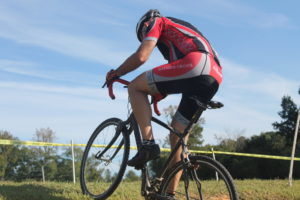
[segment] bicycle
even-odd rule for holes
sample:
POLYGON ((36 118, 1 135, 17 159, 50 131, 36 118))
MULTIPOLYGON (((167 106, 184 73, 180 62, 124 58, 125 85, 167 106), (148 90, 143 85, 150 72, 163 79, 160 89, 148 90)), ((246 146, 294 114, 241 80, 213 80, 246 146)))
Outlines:
MULTIPOLYGON (((193 155, 189 153, 184 138, 204 110, 211 109, 221 108, 223 104, 215 101, 211 101, 206 104, 194 97, 190 97, 200 106, 190 123, 182 134, 173 129, 163 122, 152 116, 152 121, 172 132, 178 136, 179 140, 177 144, 170 154, 161 171, 157 177, 150 177, 147 164, 144 165, 141 172, 142 181, 141 188, 141 194, 146 200, 159 199, 167 200, 171 198, 167 196, 167 189, 173 178, 178 172, 182 170, 182 175, 176 193, 176 199, 190 199, 213 200, 219 199, 234 200, 238 200, 238 196, 231 175, 223 165, 217 161, 207 156, 201 155, 193 155), (183 150, 181 156, 181 160, 173 166, 168 166, 175 153, 181 147, 183 150)), ((80 172, 80 180, 82 192, 97 200, 102 200, 107 198, 116 190, 124 175, 129 155, 130 145, 129 136, 133 131, 138 150, 142 143, 140 132, 136 121, 132 112, 131 112, 127 120, 123 121, 117 118, 110 118, 101 123, 94 131, 88 142, 83 155, 80 172), (109 135, 108 140, 100 141, 100 139, 106 139, 106 135, 109 135), (111 171, 103 168, 104 167, 109 167, 111 171), (114 175, 110 174, 114 171, 114 175)), ((157 105, 158 99, 156 98, 153 105, 156 113, 160 115, 157 105)), ((114 99, 112 83, 109 86, 109 95, 114 99)), ((125 85, 130 83, 122 79, 117 79, 113 82, 119 82, 125 85)))

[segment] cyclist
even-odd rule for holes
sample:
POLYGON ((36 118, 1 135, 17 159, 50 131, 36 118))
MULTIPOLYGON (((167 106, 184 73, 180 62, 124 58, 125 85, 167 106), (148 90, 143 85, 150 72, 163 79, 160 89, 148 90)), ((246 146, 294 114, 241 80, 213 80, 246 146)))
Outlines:
MULTIPOLYGON (((139 75, 128 85, 128 90, 130 101, 134 115, 140 128, 143 140, 143 145, 136 155, 128 162, 128 166, 133 166, 139 169, 148 161, 158 158, 160 154, 159 146, 155 142, 152 131, 151 122, 152 113, 148 97, 148 95, 160 95, 164 97, 170 94, 182 93, 181 101, 172 121, 171 126, 179 132, 183 132, 198 107, 194 100, 188 98, 191 96, 196 96, 204 102, 208 102, 215 95, 222 80, 222 69, 216 53, 208 41, 197 28, 185 21, 171 17, 165 17, 161 15, 159 11, 155 9, 151 9, 141 17, 137 24, 136 29, 137 38, 141 43, 137 50, 122 63, 116 70, 112 70, 107 73, 106 79, 108 84, 113 80, 134 70, 146 62, 156 45, 168 63, 154 68, 139 75)), ((171 196, 175 191, 181 175, 179 172, 168 190, 171 196)), ((172 149, 179 139, 175 134, 170 134, 170 140, 171 147, 172 149)), ((181 159, 180 156, 182 149, 177 151, 172 162, 174 164, 181 159)))

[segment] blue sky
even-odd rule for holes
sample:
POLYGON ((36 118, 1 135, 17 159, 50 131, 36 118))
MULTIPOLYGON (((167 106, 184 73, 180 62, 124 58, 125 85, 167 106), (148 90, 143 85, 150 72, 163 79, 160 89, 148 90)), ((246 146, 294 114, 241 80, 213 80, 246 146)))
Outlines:
MULTIPOLYGON (((239 135, 249 136, 273 129, 271 124, 279 119, 277 112, 280 110, 280 103, 283 95, 290 95, 296 103, 300 105, 300 97, 297 93, 300 83, 299 69, 300 47, 300 26, 299 1, 276 1, 203 0, 195 1, 186 0, 182 5, 182 1, 170 0, 163 1, 159 0, 148 1, 136 0, 123 1, 79 0, 74 1, 60 0, 43 1, 39 0, 0 0, 0 130, 6 130, 22 140, 31 140, 36 129, 49 127, 56 132, 58 142, 69 142, 72 138, 75 143, 85 143, 96 126, 106 118, 117 116, 124 119, 127 115, 127 92, 121 87, 116 87, 117 100, 112 101, 108 98, 106 90, 101 88, 106 72, 112 68, 116 68, 119 64, 136 50, 139 44, 135 34, 136 21, 150 8, 158 8, 163 15, 181 18, 197 26, 219 53, 223 66, 224 80, 215 99, 224 102, 225 106, 222 110, 209 111, 204 114, 205 121, 203 134, 206 143, 216 143, 215 137, 235 137, 239 135)), ((165 63, 158 51, 154 51, 148 62, 139 69, 124 77, 130 80, 142 72, 155 66, 165 63)), ((169 105, 178 104, 179 96, 175 95, 167 98, 159 104, 161 110, 169 105)), ((161 139, 168 134, 154 128, 156 138, 161 139)))

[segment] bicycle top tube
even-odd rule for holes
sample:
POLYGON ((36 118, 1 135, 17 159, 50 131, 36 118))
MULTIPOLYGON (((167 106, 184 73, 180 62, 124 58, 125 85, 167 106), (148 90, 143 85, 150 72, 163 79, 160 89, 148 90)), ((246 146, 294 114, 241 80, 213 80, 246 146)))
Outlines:
MULTIPOLYGON (((126 80, 118 78, 117 78, 113 80, 109 83, 105 82, 103 86, 101 87, 103 88, 107 85, 109 93, 109 97, 110 95, 111 99, 115 99, 115 96, 113 92, 113 84, 116 82, 118 82, 122 84, 127 86, 128 84, 129 86, 130 82, 126 80)), ((152 95, 153 100, 152 101, 154 110, 157 115, 160 116, 161 114, 158 108, 158 105, 157 105, 160 100, 163 99, 163 96, 159 94, 155 95, 152 95)))

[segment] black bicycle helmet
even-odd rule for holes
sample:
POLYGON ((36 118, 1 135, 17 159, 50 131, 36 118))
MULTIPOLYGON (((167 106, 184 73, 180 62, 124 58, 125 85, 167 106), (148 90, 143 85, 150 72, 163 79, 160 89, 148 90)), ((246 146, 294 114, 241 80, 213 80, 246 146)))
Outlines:
POLYGON ((147 13, 142 16, 138 22, 136 27, 136 31, 137 37, 140 42, 142 41, 142 34, 141 34, 143 26, 145 22, 152 18, 159 17, 161 16, 159 11, 156 9, 150 9, 147 13))

